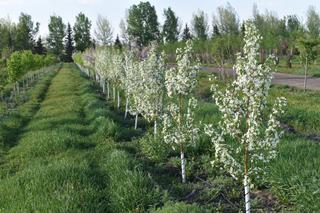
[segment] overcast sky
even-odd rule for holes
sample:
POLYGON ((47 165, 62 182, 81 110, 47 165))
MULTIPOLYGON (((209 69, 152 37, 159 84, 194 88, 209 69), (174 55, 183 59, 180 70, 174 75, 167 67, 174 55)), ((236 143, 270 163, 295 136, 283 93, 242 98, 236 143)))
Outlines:
MULTIPOLYGON (((45 36, 48 32, 47 27, 50 15, 56 14, 62 17, 65 23, 69 22, 73 25, 76 15, 80 12, 84 12, 91 20, 94 28, 95 26, 95 21, 98 14, 105 16, 109 19, 113 26, 116 35, 119 31, 119 22, 125 15, 125 11, 133 4, 141 2, 137 0, 0 0, 0 17, 3 18, 9 16, 13 22, 17 22, 20 13, 23 12, 30 14, 35 22, 40 22, 40 35, 45 36)), ((227 1, 219 0, 150 0, 150 3, 156 7, 157 12, 160 23, 163 23, 163 12, 164 8, 171 7, 181 19, 183 23, 189 23, 193 13, 199 9, 204 11, 208 14, 209 20, 209 24, 211 25, 212 16, 218 6, 225 6, 229 2, 236 10, 241 20, 249 18, 252 16, 252 8, 254 3, 256 3, 260 12, 264 12, 266 9, 274 12, 280 17, 291 14, 296 14, 304 21, 307 9, 311 5, 315 6, 318 12, 320 11, 320 4, 319 0, 231 0, 227 1)))

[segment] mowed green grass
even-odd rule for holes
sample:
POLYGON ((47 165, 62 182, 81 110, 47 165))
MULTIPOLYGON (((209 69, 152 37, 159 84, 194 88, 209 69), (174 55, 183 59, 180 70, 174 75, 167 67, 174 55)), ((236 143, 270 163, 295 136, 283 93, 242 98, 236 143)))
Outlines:
MULTIPOLYGON (((0 153, 4 152, 11 147, 15 145, 18 138, 19 133, 26 123, 28 123, 33 116, 38 110, 43 99, 51 82, 51 79, 55 76, 56 72, 52 72, 47 75, 38 82, 35 87, 29 90, 24 96, 27 101, 17 106, 14 110, 9 113, 4 115, 2 113, 0 116, 0 153)), ((0 155, 0 158, 4 155, 0 155)))
POLYGON ((116 148, 113 138, 117 133, 117 125, 106 116, 111 113, 104 101, 99 98, 89 80, 82 77, 74 65, 65 65, 54 78, 39 109, 28 124, 19 133, 19 138, 16 145, 9 150, 4 156, 1 164, 0 207, 0 212, 127 212, 131 211, 143 212, 161 202, 162 193, 155 185, 151 178, 143 172, 137 161, 127 152, 116 148))

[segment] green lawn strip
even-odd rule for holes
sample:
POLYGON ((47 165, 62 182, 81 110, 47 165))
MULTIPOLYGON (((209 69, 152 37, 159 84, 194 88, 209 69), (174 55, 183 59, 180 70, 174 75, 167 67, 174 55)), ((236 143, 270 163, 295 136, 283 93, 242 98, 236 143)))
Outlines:
MULTIPOLYGON (((23 128, 30 120, 39 108, 41 103, 45 96, 47 90, 51 82, 51 80, 55 75, 57 73, 50 73, 43 78, 30 90, 25 94, 27 101, 20 105, 10 113, 0 118, 0 147, 1 153, 6 151, 15 145, 23 128)), ((4 153, 2 153, 0 158, 2 158, 4 153)))
POLYGON ((270 166, 270 170, 267 175, 268 181, 271 187, 271 191, 282 201, 288 204, 291 209, 300 212, 317 212, 320 208, 320 146, 319 142, 307 140, 296 135, 287 135, 281 142, 279 148, 279 155, 270 166))
POLYGON ((5 159, 1 172, 2 176, 0 188, 0 210, 6 212, 45 212, 49 211, 56 212, 124 212, 133 211, 142 212, 157 205, 161 200, 162 193, 157 188, 152 180, 140 168, 139 163, 135 161, 129 153, 116 148, 114 140, 117 128, 116 124, 106 116, 111 113, 103 101, 94 93, 95 89, 89 81, 80 75, 79 71, 72 65, 65 65, 53 80, 45 99, 42 103, 40 109, 33 118, 24 131, 17 146, 11 149, 5 159))

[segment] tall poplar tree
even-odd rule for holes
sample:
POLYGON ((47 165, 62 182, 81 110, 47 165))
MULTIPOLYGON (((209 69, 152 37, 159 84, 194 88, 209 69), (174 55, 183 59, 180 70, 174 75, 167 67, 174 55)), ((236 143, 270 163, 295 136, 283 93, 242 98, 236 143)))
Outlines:
POLYGON ((179 33, 178 24, 178 16, 177 18, 173 10, 169 7, 169 8, 164 10, 164 13, 165 21, 163 26, 162 35, 165 42, 174 42, 178 40, 179 33))
POLYGON ((54 54, 60 58, 61 60, 63 56, 64 46, 65 29, 66 27, 61 17, 53 15, 53 16, 50 17, 50 21, 48 26, 49 30, 49 34, 47 40, 48 46, 48 50, 49 52, 54 54))
POLYGON ((148 2, 141 2, 137 5, 134 5, 130 7, 128 15, 127 24, 127 30, 129 35, 139 47, 142 47, 148 45, 151 41, 158 40, 159 36, 159 28, 158 30, 159 25, 156 12, 155 7, 153 6, 148 2))
POLYGON ((82 52, 86 49, 92 46, 90 31, 92 25, 91 22, 88 17, 86 17, 84 13, 80 12, 76 18, 76 20, 75 24, 73 28, 74 33, 75 49, 82 52))

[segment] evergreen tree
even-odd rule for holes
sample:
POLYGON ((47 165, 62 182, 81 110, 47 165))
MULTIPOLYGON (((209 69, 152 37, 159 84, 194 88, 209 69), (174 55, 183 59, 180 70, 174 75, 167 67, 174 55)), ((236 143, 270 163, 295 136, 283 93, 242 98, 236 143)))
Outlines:
POLYGON ((73 62, 72 53, 73 55, 74 50, 72 34, 72 27, 71 29, 70 23, 68 23, 67 32, 67 36, 65 42, 65 59, 64 57, 65 62, 73 62))
POLYGON ((184 29, 183 32, 182 36, 182 40, 185 41, 192 39, 192 34, 191 36, 190 30, 187 24, 186 24, 184 29))
POLYGON ((90 20, 86 17, 84 13, 80 12, 76 18, 76 20, 75 24, 73 28, 74 33, 75 49, 82 52, 86 49, 92 46, 91 36, 90 33, 91 25, 92 25, 90 20))
POLYGON ((114 46, 116 49, 120 49, 121 51, 122 47, 122 44, 120 40, 118 35, 117 35, 114 45, 114 46))
POLYGON ((244 36, 245 32, 245 23, 242 23, 241 28, 241 35, 244 36))
POLYGON ((212 37, 220 36, 221 35, 219 29, 217 25, 215 24, 213 27, 213 33, 212 37))
POLYGON ((43 45, 42 41, 41 36, 39 36, 36 43, 34 48, 34 52, 35 54, 44 55, 46 52, 46 50, 44 46, 43 45))
POLYGON ((179 33, 178 24, 178 18, 175 14, 170 7, 166 10, 165 8, 164 12, 165 20, 163 27, 162 35, 163 37, 165 42, 174 42, 178 40, 179 33))

